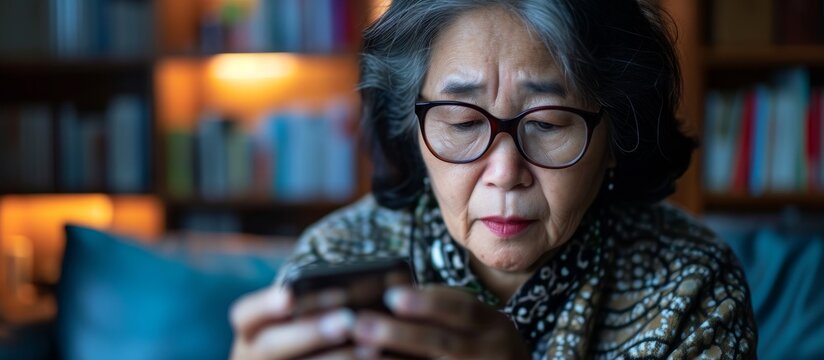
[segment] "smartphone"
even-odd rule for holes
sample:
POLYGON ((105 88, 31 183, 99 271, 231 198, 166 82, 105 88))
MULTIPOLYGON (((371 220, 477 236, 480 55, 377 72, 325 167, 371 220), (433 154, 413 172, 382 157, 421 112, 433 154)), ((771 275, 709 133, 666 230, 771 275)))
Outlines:
POLYGON ((317 297, 326 290, 337 290, 345 296, 345 306, 350 307, 354 310, 365 309, 388 312, 383 301, 384 292, 392 286, 412 285, 414 277, 409 262, 402 258, 390 258, 378 260, 337 264, 326 264, 304 267, 286 284, 291 290, 297 301, 296 315, 300 315, 321 309, 323 300, 317 297))

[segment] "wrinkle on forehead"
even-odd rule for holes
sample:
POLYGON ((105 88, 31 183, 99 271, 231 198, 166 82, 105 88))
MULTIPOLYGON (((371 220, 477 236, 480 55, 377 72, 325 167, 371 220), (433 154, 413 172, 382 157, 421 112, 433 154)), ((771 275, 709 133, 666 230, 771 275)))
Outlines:
POLYGON ((507 10, 496 8, 486 8, 468 12, 458 17, 455 22, 443 30, 433 44, 433 53, 421 96, 429 100, 458 100, 471 102, 484 107, 500 116, 514 115, 531 106, 557 104, 565 101, 568 93, 564 79, 545 45, 537 40, 524 21, 507 10), (478 31, 479 27, 488 31, 478 31))

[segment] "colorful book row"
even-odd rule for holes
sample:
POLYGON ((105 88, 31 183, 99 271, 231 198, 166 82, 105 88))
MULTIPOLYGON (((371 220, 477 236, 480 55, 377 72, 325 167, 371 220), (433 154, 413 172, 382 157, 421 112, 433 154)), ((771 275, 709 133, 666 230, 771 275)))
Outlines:
POLYGON ((73 103, 64 103, 54 107, 47 104, 35 104, 6 107, 0 111, 0 183, 3 192, 75 192, 102 191, 120 193, 140 193, 148 191, 150 186, 150 130, 149 111, 145 102, 141 98, 131 95, 119 95, 112 98, 103 111, 79 111, 73 103))
POLYGON ((206 53, 263 51, 328 53, 356 49, 359 41, 360 31, 365 24, 363 0, 259 0, 255 6, 243 9, 237 2, 225 2, 213 12, 208 12, 200 20, 200 51, 206 53))
POLYGON ((183 199, 195 197, 213 201, 232 199, 265 198, 288 202, 315 200, 341 201, 350 199, 356 191, 357 168, 356 143, 351 128, 351 111, 345 105, 333 105, 317 113, 293 110, 275 112, 261 121, 254 130, 243 129, 239 123, 210 114, 202 116, 195 131, 170 131, 166 134, 167 190, 171 197, 183 199))
POLYGON ((0 31, 14 36, 0 36, 0 53, 15 56, 46 56, 51 55, 63 58, 71 58, 97 56, 132 57, 149 56, 154 49, 153 0, 55 0, 41 1, 19 0, 2 0, 0 4, 0 31))
POLYGON ((811 87, 808 71, 798 67, 777 72, 771 84, 762 83, 750 88, 733 90, 710 90, 705 99, 704 182, 708 190, 717 193, 727 193, 732 192, 759 195, 766 193, 797 193, 824 189, 824 152, 821 145, 824 138, 824 111, 824 89, 811 87))

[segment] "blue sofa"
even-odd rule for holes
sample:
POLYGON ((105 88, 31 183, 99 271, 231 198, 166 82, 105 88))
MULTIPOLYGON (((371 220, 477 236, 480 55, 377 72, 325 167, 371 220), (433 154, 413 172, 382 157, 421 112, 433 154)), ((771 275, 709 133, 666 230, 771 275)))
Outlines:
POLYGON ((292 242, 287 240, 251 241, 235 236, 206 235, 167 239, 151 246, 103 232, 69 225, 66 229, 67 239, 60 283, 57 290, 58 308, 56 347, 58 357, 62 359, 112 359, 115 354, 117 359, 226 359, 231 348, 232 333, 228 320, 228 310, 232 302, 243 294, 268 285, 273 281, 277 269, 291 248, 292 242))
MULTIPOLYGON (((113 353, 120 359, 226 359, 233 336, 226 316, 231 303, 241 295, 269 284, 290 248, 290 241, 248 242, 236 237, 220 238, 205 236, 167 240, 150 246, 107 233, 80 227, 68 226, 67 243, 58 295, 59 312, 56 329, 55 355, 62 359, 110 359, 113 353)), ((754 309, 759 330, 759 357, 766 359, 824 359, 824 250, 824 231, 800 226, 764 227, 765 221, 749 220, 746 225, 734 219, 710 219, 706 221, 737 253, 750 283, 754 309)))
POLYGON ((791 211, 779 216, 750 217, 712 216, 705 219, 705 223, 730 245, 738 257, 745 271, 750 287, 754 311, 759 333, 758 354, 761 359, 824 359, 824 223, 819 216, 804 219, 799 213, 791 211))

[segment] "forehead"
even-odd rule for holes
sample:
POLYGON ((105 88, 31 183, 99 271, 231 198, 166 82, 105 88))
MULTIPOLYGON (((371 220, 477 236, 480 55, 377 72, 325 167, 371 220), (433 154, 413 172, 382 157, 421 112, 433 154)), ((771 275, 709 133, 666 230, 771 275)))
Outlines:
POLYGON ((496 7, 470 10, 458 16, 450 25, 443 29, 433 43, 430 66, 435 67, 444 67, 448 70, 461 70, 467 67, 492 67, 496 65, 502 70, 514 70, 534 72, 557 72, 555 63, 546 46, 537 35, 530 31, 526 23, 518 16, 510 11, 496 7))

